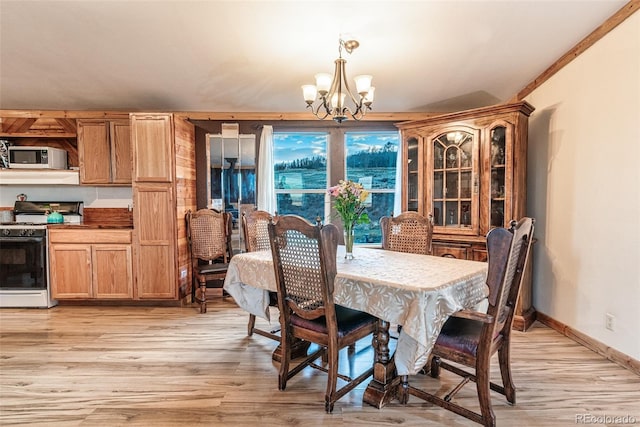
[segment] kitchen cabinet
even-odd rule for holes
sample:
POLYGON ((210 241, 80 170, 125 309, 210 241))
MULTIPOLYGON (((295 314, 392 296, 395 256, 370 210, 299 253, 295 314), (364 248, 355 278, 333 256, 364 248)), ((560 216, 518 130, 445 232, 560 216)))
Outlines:
POLYGON ((169 185, 154 183, 147 184, 135 183, 134 188, 134 224, 136 231, 136 263, 137 293, 139 298, 162 299, 177 297, 175 266, 175 221, 173 188, 169 185))
POLYGON ((54 299, 134 299, 132 264, 131 230, 96 230, 50 229, 49 234, 50 272, 52 295, 54 299))
POLYGON ((81 184, 102 185, 131 185, 132 156, 131 151, 129 121, 117 120, 79 120, 77 122, 78 142, 78 150, 81 184))
MULTIPOLYGON (((434 218, 433 250, 435 255, 486 261, 486 235, 493 227, 508 227, 511 219, 519 219, 526 215, 526 179, 528 118, 535 108, 525 102, 520 102, 434 116, 427 119, 398 123, 402 135, 404 168, 402 205, 404 210, 417 211, 424 215, 432 214, 434 218)), ((516 328, 524 330, 535 320, 535 311, 531 304, 531 292, 530 273, 523 284, 514 322, 516 328)))
POLYGON ((133 250, 136 281, 135 291, 138 299, 185 300, 191 296, 190 259, 186 236, 185 214, 188 209, 195 210, 195 127, 184 118, 167 113, 131 113, 130 117, 133 154, 133 221, 134 225, 133 250))
POLYGON ((133 143, 133 166, 134 182, 172 182, 174 174, 173 116, 169 114, 131 114, 131 120, 133 143))

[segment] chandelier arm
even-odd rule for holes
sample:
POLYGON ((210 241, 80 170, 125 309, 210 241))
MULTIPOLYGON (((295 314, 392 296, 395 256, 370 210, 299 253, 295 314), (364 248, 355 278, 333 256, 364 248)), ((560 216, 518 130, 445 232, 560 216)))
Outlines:
POLYGON ((342 71, 343 69, 340 64, 346 62, 346 61, 341 58, 339 58, 334 61, 335 66, 333 79, 328 93, 325 96, 325 97, 329 104, 328 109, 330 110, 334 108, 330 104, 332 98, 334 94, 338 93, 339 86, 342 80, 342 71))
POLYGON ((346 76, 346 69, 345 71, 346 60, 344 60, 341 64, 341 78, 342 76, 344 82, 344 86, 348 95, 353 103, 359 108, 359 104, 361 104, 361 100, 360 103, 355 97, 352 92, 350 87, 349 86, 348 80, 346 76))
POLYGON ((330 112, 326 107, 326 102, 323 97, 322 99, 321 97, 322 102, 318 104, 316 108, 314 109, 313 105, 308 103, 307 108, 311 109, 311 111, 318 119, 322 120, 328 117, 330 113, 330 112), (321 115, 320 112, 322 107, 324 107, 324 115, 321 115))

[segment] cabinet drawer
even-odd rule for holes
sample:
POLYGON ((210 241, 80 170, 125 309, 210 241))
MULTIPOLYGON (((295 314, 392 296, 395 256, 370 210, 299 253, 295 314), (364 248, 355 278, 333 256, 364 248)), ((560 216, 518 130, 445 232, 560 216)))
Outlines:
POLYGON ((434 243, 433 246, 433 255, 437 256, 457 258, 458 259, 468 259, 468 254, 470 246, 462 245, 446 245, 434 243))
POLYGON ((66 229, 62 230, 52 229, 49 232, 49 243, 87 243, 91 244, 96 243, 121 243, 126 244, 131 243, 131 230, 101 229, 103 230, 76 230, 66 229))
POLYGON ((472 252, 472 260, 476 261, 487 262, 488 258, 487 251, 482 249, 473 249, 472 252))

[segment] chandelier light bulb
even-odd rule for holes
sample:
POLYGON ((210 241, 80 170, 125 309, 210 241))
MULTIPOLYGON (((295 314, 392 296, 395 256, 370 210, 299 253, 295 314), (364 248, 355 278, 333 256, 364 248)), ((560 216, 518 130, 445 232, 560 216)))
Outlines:
POLYGON ((302 88, 303 92, 303 96, 307 104, 311 104, 316 100, 317 94, 317 90, 315 85, 303 85, 302 88))
POLYGON ((372 76, 370 75, 359 75, 354 78, 356 85, 356 90, 359 95, 364 96, 369 92, 369 90, 371 87, 372 76))
POLYGON ((332 82, 333 77, 327 73, 319 73, 315 75, 317 92, 322 95, 328 93, 330 89, 332 82))

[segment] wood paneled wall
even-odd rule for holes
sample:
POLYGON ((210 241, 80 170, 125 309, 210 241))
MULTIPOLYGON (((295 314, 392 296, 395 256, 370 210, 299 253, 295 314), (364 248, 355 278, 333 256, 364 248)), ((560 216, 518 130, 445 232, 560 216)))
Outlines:
POLYGON ((175 159, 175 180, 177 235, 177 262, 178 298, 181 299, 191 293, 190 260, 186 231, 185 214, 189 209, 196 210, 196 175, 195 142, 195 132, 194 125, 182 118, 176 117, 174 121, 175 159))

